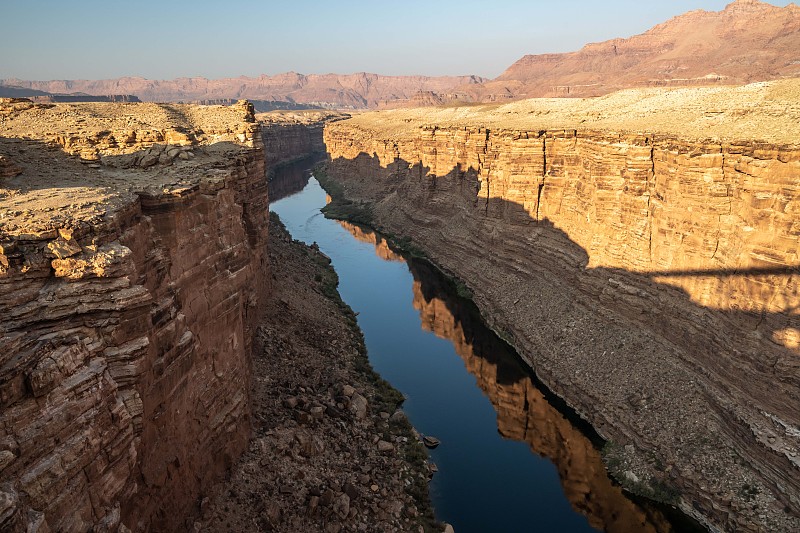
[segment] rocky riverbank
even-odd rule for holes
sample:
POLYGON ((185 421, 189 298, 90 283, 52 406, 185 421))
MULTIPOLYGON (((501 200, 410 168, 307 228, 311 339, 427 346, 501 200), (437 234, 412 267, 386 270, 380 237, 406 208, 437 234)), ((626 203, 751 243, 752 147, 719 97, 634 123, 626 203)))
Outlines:
POLYGON ((270 223, 269 257, 272 270, 272 292, 266 304, 266 314, 257 335, 258 348, 253 358, 253 436, 247 450, 227 481, 218 485, 211 497, 203 500, 201 517, 194 530, 211 531, 438 531, 427 496, 428 474, 424 450, 402 412, 396 408, 403 398, 369 368, 361 333, 351 309, 340 300, 336 287, 338 281, 327 257, 316 249, 292 240, 275 216, 270 223))

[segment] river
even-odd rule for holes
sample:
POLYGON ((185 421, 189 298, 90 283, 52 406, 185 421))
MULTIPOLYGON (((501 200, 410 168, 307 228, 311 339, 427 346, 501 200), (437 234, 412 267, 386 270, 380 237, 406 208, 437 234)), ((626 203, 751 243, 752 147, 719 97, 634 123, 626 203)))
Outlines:
POLYGON ((562 404, 543 388, 511 348, 485 327, 472 303, 460 298, 448 280, 425 262, 407 259, 391 250, 382 236, 362 227, 324 218, 319 209, 326 204, 326 194, 315 179, 309 177, 307 162, 281 168, 271 181, 272 210, 278 214, 294 238, 318 246, 330 259, 340 279, 339 293, 356 313, 365 337, 370 362, 377 372, 407 397, 403 409, 418 432, 439 438, 442 444, 428 453, 438 467, 429 487, 437 518, 453 525, 457 533, 480 532, 557 531, 664 532, 685 530, 685 522, 671 522, 661 507, 633 500, 609 479, 591 435, 562 404))

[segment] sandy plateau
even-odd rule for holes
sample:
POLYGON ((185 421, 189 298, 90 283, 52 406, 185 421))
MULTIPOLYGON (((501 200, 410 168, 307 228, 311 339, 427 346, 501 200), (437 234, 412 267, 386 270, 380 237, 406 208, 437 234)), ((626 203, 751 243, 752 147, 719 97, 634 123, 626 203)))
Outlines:
POLYGON ((400 109, 358 114, 347 125, 399 139, 417 136, 419 128, 427 126, 441 128, 481 127, 493 130, 518 130, 527 132, 545 130, 600 130, 611 133, 629 134, 633 133, 670 135, 687 140, 735 141, 740 140, 761 141, 773 144, 797 144, 800 140, 800 79, 756 83, 737 87, 707 87, 664 89, 627 89, 597 98, 536 98, 503 104, 480 104, 427 108, 400 109))

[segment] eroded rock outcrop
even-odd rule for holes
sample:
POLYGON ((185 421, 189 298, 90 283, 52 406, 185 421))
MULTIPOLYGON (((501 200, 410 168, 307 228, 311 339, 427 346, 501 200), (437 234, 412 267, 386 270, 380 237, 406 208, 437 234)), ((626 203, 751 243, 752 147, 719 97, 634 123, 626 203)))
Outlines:
MULTIPOLYGON (((634 488, 655 496, 661 487, 675 488, 682 494, 681 507, 720 528, 746 530, 788 530, 800 527, 800 410, 797 211, 799 204, 800 150, 772 123, 768 112, 757 117, 764 128, 743 139, 725 136, 755 116, 733 114, 708 128, 709 139, 680 135, 681 123, 658 115, 657 95, 648 102, 658 134, 592 126, 600 115, 573 116, 557 103, 531 101, 527 109, 447 110, 447 124, 431 123, 431 113, 376 113, 327 126, 325 133, 331 172, 355 207, 361 202, 378 227, 409 238, 439 265, 464 280, 493 327, 512 342, 545 383, 585 416, 602 435, 620 447, 622 463, 642 485, 634 488), (502 129, 504 117, 515 129, 502 129)), ((703 119, 697 116, 687 111, 684 123, 695 124, 703 119)), ((674 104, 676 93, 667 92, 661 101, 674 104)))
POLYGON ((245 448, 249 434, 249 360, 255 328, 266 291, 267 196, 262 138, 251 108, 245 103, 230 108, 135 104, 45 105, 5 100, 1 108, 0 152, 22 170, 0 177, 0 336, 0 529, 14 531, 157 530, 177 529, 198 504, 197 495, 220 477, 245 448))

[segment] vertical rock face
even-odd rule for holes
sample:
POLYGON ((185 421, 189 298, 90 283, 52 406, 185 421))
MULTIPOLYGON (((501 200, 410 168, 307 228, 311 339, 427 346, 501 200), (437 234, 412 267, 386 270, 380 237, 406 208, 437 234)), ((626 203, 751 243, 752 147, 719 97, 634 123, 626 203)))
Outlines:
POLYGON ((669 485, 683 493, 682 508, 724 528, 782 530, 800 527, 800 344, 798 228, 800 149, 779 143, 695 141, 678 136, 550 129, 518 130, 487 129, 472 117, 462 125, 426 125, 425 118, 393 122, 390 115, 328 125, 325 132, 332 176, 343 186, 347 199, 368 204, 376 226, 409 237, 439 265, 465 281, 494 328, 511 340, 546 383, 585 416, 602 435, 629 450, 623 465, 653 486, 669 485))
POLYGON ((263 122, 262 133, 264 148, 267 159, 267 165, 271 167, 283 163, 317 153, 324 154, 325 148, 322 136, 323 123, 317 122, 307 124, 299 123, 288 123, 280 121, 278 122, 263 122))
POLYGON ((249 433, 249 370, 254 331, 266 293, 267 193, 261 132, 247 105, 226 109, 146 105, 37 106, 15 103, 0 139, 0 149, 22 172, 0 180, 0 317, 0 529, 12 531, 113 531, 123 525, 132 530, 176 530, 196 507, 199 494, 220 477, 246 446, 249 433))

